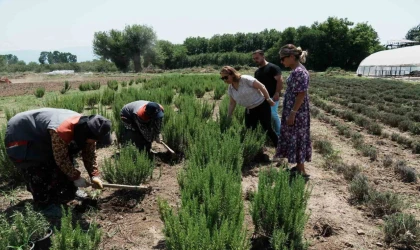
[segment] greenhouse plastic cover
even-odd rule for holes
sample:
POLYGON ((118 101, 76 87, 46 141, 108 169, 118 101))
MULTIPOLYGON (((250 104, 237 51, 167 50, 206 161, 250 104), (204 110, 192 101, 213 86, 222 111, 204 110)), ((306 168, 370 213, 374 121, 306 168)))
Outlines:
POLYGON ((373 54, 364 59, 360 64, 359 67, 364 66, 420 66, 420 45, 416 45, 418 46, 413 46, 395 49, 382 51, 373 54))

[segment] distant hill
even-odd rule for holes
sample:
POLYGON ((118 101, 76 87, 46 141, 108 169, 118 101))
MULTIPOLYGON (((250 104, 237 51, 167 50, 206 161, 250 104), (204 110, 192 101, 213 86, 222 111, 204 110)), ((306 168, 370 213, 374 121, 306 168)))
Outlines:
MULTIPOLYGON (((81 47, 71 47, 59 49, 57 49, 57 51, 64 52, 68 52, 77 56, 77 60, 78 62, 89 61, 96 59, 93 53, 93 51, 92 47, 88 46, 85 46, 81 47)), ((19 59, 25 61, 26 63, 33 62, 37 62, 38 64, 38 59, 42 50, 18 50, 14 51, 0 51, 0 55, 7 54, 11 54, 16 55, 19 59)), ((50 50, 53 51, 55 50, 50 50)))

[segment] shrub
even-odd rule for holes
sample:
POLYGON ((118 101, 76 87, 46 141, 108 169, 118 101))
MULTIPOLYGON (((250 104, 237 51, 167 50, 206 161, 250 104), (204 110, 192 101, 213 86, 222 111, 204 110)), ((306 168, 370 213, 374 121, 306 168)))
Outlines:
POLYGON ((122 87, 126 87, 127 86, 127 82, 126 81, 122 81, 121 84, 122 87))
POLYGON ((212 163, 202 166, 188 165, 184 171, 180 174, 179 179, 181 191, 181 206, 176 214, 166 201, 159 201, 159 211, 165 226, 164 231, 167 249, 236 249, 249 249, 246 232, 243 226, 244 215, 241 191, 240 176, 229 168, 217 163, 212 163))
POLYGON ((109 105, 113 104, 115 95, 115 91, 109 88, 105 88, 102 93, 101 98, 101 104, 104 105, 109 105))
POLYGON ((58 97, 56 96, 50 99, 47 99, 46 104, 46 106, 55 108, 59 108, 72 110, 79 113, 82 113, 84 109, 85 99, 84 95, 79 94, 75 94, 73 95, 64 96, 58 97))
POLYGON ((382 128, 378 123, 374 123, 372 124, 368 127, 368 131, 374 135, 380 136, 382 132, 382 128))
POLYGON ((22 180, 22 178, 18 170, 14 165, 7 154, 6 149, 5 143, 3 143, 5 138, 6 130, 6 124, 2 124, 0 128, 0 173, 1 171, 0 181, 8 181, 13 180, 17 182, 23 181, 22 180))
POLYGON ((194 92, 197 98, 201 98, 203 97, 205 93, 205 89, 201 87, 197 87, 199 88, 195 88, 194 92))
POLYGON ((272 242, 276 246, 282 245, 288 249, 299 249, 303 248, 304 244, 302 239, 304 230, 308 217, 306 210, 310 192, 306 189, 304 180, 300 177, 293 179, 290 183, 290 176, 288 172, 284 171, 278 171, 274 169, 271 169, 260 172, 258 190, 255 194, 254 198, 252 202, 251 213, 255 228, 255 232, 273 239, 272 242))
POLYGON ((30 204, 26 204, 23 212, 15 211, 11 219, 12 223, 9 223, 6 217, 0 215, 0 249, 8 249, 12 248, 21 249, 26 249, 30 241, 34 241, 46 236, 49 228, 49 223, 41 213, 35 212, 30 204))
POLYGON ((383 161, 383 164, 385 168, 387 168, 393 165, 393 160, 391 155, 386 155, 383 161))
POLYGON ((132 86, 134 82, 134 80, 132 78, 129 82, 129 86, 132 86))
POLYGON ((333 153, 334 151, 333 147, 332 146, 331 142, 330 142, 326 140, 316 140, 314 143, 314 147, 320 154, 326 156, 324 155, 329 155, 333 153))
POLYGON ((81 83, 79 86, 79 90, 82 91, 87 91, 91 90, 91 86, 90 83, 81 83))
POLYGON ((343 172, 344 179, 348 181, 352 181, 357 174, 361 173, 361 167, 357 165, 353 164, 344 168, 342 172, 343 172))
POLYGON ((64 85, 62 89, 60 91, 61 94, 65 94, 67 92, 71 89, 71 86, 70 86, 68 81, 65 81, 64 85))
POLYGON ((385 242, 389 244, 393 244, 402 245, 407 248, 418 247, 420 246, 420 221, 416 220, 415 216, 410 214, 397 213, 388 217, 385 222, 384 230, 385 238, 385 242))
POLYGON ((42 98, 44 96, 45 92, 45 88, 44 87, 40 87, 38 88, 34 91, 34 95, 38 98, 42 98))
POLYGON ((143 151, 141 152, 133 145, 128 145, 121 148, 119 155, 116 155, 114 159, 105 159, 105 165, 103 169, 104 179, 111 183, 114 183, 130 185, 138 185, 144 182, 147 178, 152 177, 154 165, 154 161, 150 159, 147 153, 143 151))
POLYGON ((360 149, 362 152, 363 156, 368 157, 369 157, 371 161, 375 161, 377 158, 377 149, 371 145, 363 144, 360 148, 360 149))
POLYGON ((409 130, 410 127, 412 122, 408 120, 402 120, 404 121, 400 121, 398 125, 398 129, 400 129, 400 130, 405 132, 409 130))
POLYGON ((369 185, 367 177, 362 174, 357 174, 350 183, 349 190, 351 197, 352 200, 356 202, 363 202, 367 200, 370 192, 371 187, 369 185))
POLYGON ((119 86, 118 81, 114 80, 110 80, 112 81, 108 81, 107 84, 108 88, 113 89, 111 90, 117 91, 119 86))
POLYGON ((417 175, 416 170, 406 165, 407 164, 403 161, 398 161, 395 167, 395 172, 401 176, 402 180, 402 181, 410 183, 416 183, 417 181, 417 175))
POLYGON ((60 229, 55 228, 54 232, 54 236, 52 238, 52 243, 51 250, 81 249, 86 250, 95 250, 99 249, 99 245, 102 237, 102 232, 99 228, 95 223, 91 224, 87 231, 82 230, 79 223, 77 223, 76 227, 73 226, 72 221, 72 214, 70 209, 64 210, 66 209, 62 208, 62 212, 61 225, 60 229))
POLYGON ((412 152, 415 154, 420 154, 420 142, 418 141, 414 142, 412 144, 412 152))
POLYGON ((214 91, 214 100, 220 100, 223 95, 227 92, 226 88, 227 87, 221 84, 219 85, 217 85, 214 91))
POLYGON ((389 215, 398 212, 400 212, 404 205, 400 197, 396 194, 388 192, 384 193, 375 191, 371 191, 369 195, 368 201, 367 204, 369 208, 373 213, 376 216, 380 217, 385 215, 389 215))
POLYGON ((93 90, 99 90, 101 86, 100 82, 95 82, 90 84, 90 89, 93 90))
POLYGON ((86 105, 88 105, 91 109, 96 105, 99 103, 100 99, 100 94, 98 93, 92 93, 94 94, 90 94, 85 97, 86 105))
POLYGON ((262 149, 266 141, 266 137, 265 133, 259 125, 258 128, 253 130, 246 130, 244 138, 242 142, 243 152, 244 163, 248 163, 252 161, 256 157, 258 153, 262 152, 262 149))

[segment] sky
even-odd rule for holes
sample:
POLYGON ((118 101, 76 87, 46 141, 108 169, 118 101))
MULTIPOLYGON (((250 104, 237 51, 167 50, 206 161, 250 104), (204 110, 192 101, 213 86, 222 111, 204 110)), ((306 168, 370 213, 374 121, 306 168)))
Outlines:
POLYGON ((91 47, 94 33, 98 31, 107 31, 111 29, 124 29, 125 25, 139 24, 152 26, 159 39, 168 40, 174 43, 182 43, 187 37, 194 36, 210 37, 216 34, 244 32, 259 32, 265 29, 276 29, 281 31, 288 27, 309 26, 316 21, 323 22, 330 16, 346 18, 356 23, 361 22, 366 22, 373 26, 380 38, 381 43, 395 39, 402 39, 410 28, 420 24, 420 0, 353 0, 349 1, 331 0, 305 0, 295 1, 273 0, 258 1, 238 0, 216 0, 208 1, 186 0, 75 0, 0 0, 0 53, 23 50, 59 50, 64 48, 91 47))

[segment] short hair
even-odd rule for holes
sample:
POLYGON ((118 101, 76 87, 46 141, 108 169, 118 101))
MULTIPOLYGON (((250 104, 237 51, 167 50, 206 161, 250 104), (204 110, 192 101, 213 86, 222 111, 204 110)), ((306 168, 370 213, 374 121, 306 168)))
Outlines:
POLYGON ((260 54, 260 55, 264 56, 264 51, 260 49, 257 50, 252 53, 252 55, 256 54, 260 54))
POLYGON ((232 67, 230 66, 225 66, 221 69, 220 73, 231 75, 233 75, 234 81, 239 81, 241 77, 241 74, 232 67))

